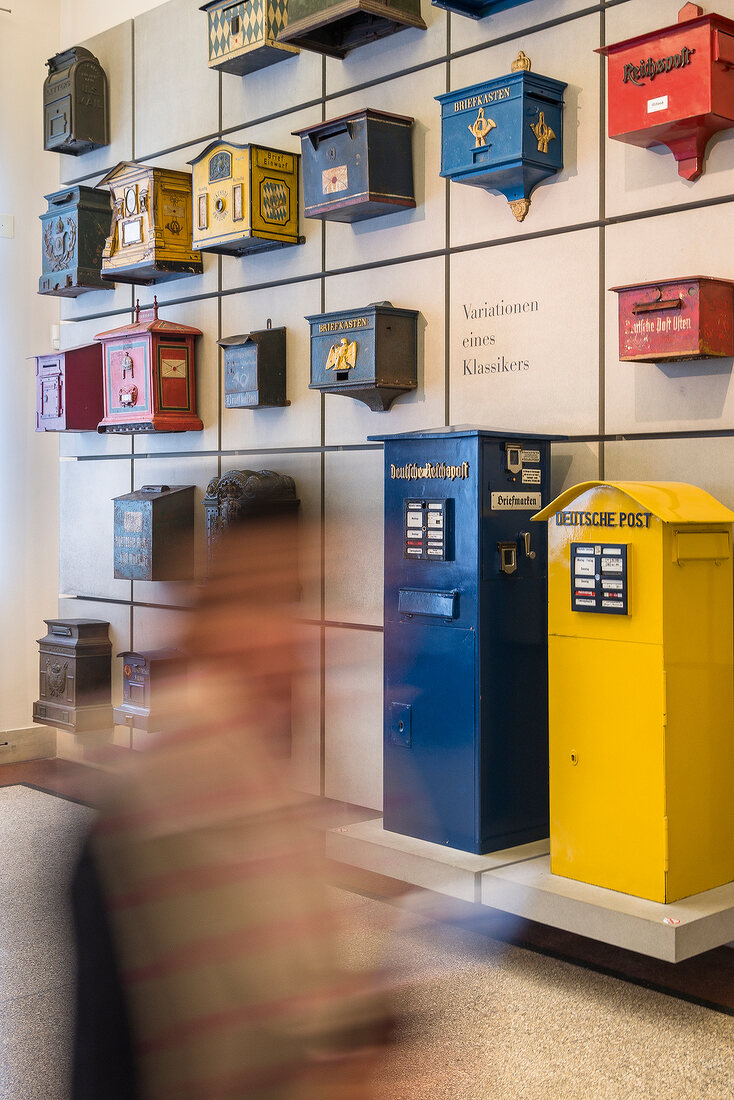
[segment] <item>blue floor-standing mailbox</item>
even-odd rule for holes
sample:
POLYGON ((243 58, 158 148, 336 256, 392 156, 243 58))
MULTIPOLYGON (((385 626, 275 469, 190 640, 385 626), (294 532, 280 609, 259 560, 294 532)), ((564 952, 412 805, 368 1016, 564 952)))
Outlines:
POLYGON ((548 836, 547 585, 547 536, 530 517, 549 501, 550 438, 461 427, 376 437, 385 445, 384 828, 473 853, 493 851, 548 836))

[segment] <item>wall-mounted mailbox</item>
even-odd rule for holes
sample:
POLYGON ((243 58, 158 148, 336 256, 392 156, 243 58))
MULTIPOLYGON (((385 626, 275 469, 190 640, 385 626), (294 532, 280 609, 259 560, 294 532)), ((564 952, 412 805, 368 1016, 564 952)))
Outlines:
POLYGON ((505 196, 517 221, 523 221, 528 212, 532 192, 537 185, 563 168, 563 115, 565 83, 533 73, 530 60, 521 50, 510 74, 436 97, 441 104, 442 118, 441 175, 453 181, 499 192, 505 196))
POLYGON ((703 8, 689 2, 680 9, 677 23, 597 50, 608 58, 608 137, 643 148, 662 145, 672 152, 678 165, 679 176, 694 181, 702 174, 707 143, 716 132, 734 126, 734 21, 717 14, 703 15, 703 8))
POLYGON ((44 149, 74 156, 79 156, 109 143, 106 75, 97 58, 88 50, 80 46, 76 46, 54 56, 46 62, 49 72, 44 84, 43 94, 44 114, 44 149))
POLYGON ((396 308, 389 302, 380 302, 355 310, 346 310, 306 317, 310 324, 311 370, 310 388, 324 392, 352 397, 366 404, 374 411, 385 411, 400 394, 414 390, 417 385, 417 311, 396 308))
POLYGON ((207 14, 208 32, 208 63, 210 68, 241 76, 260 70, 299 53, 298 48, 277 40, 278 34, 288 23, 288 0, 248 0, 242 3, 229 0, 211 0, 199 8, 207 14))
POLYGON ((116 579, 155 581, 183 581, 192 579, 194 572, 194 486, 151 485, 114 499, 114 575, 116 579))
POLYGON ((102 253, 110 227, 110 200, 107 192, 84 186, 74 186, 47 196, 48 210, 39 216, 42 223, 42 274, 39 280, 39 293, 62 297, 76 297, 86 292, 113 289, 101 276, 102 253))
POLYGON ((111 646, 108 622, 91 619, 45 619, 49 634, 38 640, 40 653, 39 698, 33 705, 33 721, 79 734, 112 729, 111 682, 111 646))
POLYGON ((548 438, 462 427, 384 436, 385 462, 384 824, 388 830, 469 852, 484 853, 546 837, 548 829, 546 531, 539 535, 529 521, 540 502, 549 500, 550 444, 548 438), (516 567, 510 572, 502 566, 511 547, 516 567))
POLYGON ((225 338, 217 342, 224 350, 224 388, 226 408, 256 408, 283 407, 291 404, 286 398, 286 331, 284 327, 272 328, 269 320, 267 329, 225 338))
POLYGON ((695 276, 649 284, 635 284, 611 288, 619 295, 619 357, 621 361, 665 362, 734 356, 734 281, 695 276))
POLYGON ((356 222, 415 207, 411 143, 413 118, 364 109, 293 132, 301 138, 304 180, 305 213, 307 217, 333 221, 356 222))
POLYGON ((432 5, 449 11, 453 13, 475 19, 481 19, 521 5, 529 0, 432 0, 432 5))
POLYGON ((253 145, 237 145, 229 142, 215 141, 189 163, 193 166, 194 217, 193 246, 195 250, 224 254, 243 255, 304 243, 305 238, 299 234, 299 154, 253 145))
POLYGON ((732 589, 732 511, 700 488, 676 482, 591 482, 571 487, 534 517, 549 536, 548 618, 551 870, 554 874, 665 904, 734 880, 734 805, 730 793, 734 768, 734 717, 732 589))
POLYGON ((96 431, 104 411, 102 356, 101 344, 96 343, 36 357, 36 432, 52 431, 96 431))
POLYGON ((96 429, 100 432, 197 431, 203 429, 203 423, 196 413, 195 339, 203 333, 195 327, 158 319, 158 304, 155 298, 153 308, 141 312, 137 302, 134 323, 101 333, 94 337, 103 344, 104 417, 96 429))
POLYGON ((181 671, 183 661, 181 652, 174 650, 159 650, 144 652, 123 651, 117 656, 123 660, 123 695, 121 704, 113 709, 114 724, 153 733, 163 731, 166 719, 160 712, 160 693, 166 682, 173 684, 181 671))
POLYGON ((288 21, 278 40, 333 57, 342 59, 353 49, 411 27, 426 30, 426 25, 420 14, 420 0, 396 0, 395 4, 387 0, 288 0, 288 21))
POLYGON ((233 470, 209 481, 203 502, 205 509, 208 558, 210 564, 216 549, 216 541, 224 531, 233 524, 252 518, 293 514, 300 505, 293 478, 271 471, 233 470))
POLYGON ((111 281, 146 285, 203 273, 203 263, 200 254, 192 248, 192 182, 189 173, 122 161, 100 181, 100 186, 107 186, 111 191, 112 211, 111 229, 102 254, 102 278, 111 281))

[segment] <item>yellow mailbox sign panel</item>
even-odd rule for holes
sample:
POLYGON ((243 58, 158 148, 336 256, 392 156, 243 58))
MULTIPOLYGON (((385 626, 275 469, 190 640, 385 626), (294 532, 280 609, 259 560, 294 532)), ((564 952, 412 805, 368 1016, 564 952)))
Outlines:
POLYGON ((566 491, 534 518, 549 524, 549 698, 551 871, 559 875, 660 902, 671 902, 734 880, 734 708, 732 584, 732 512, 702 489, 682 483, 586 482, 566 491))

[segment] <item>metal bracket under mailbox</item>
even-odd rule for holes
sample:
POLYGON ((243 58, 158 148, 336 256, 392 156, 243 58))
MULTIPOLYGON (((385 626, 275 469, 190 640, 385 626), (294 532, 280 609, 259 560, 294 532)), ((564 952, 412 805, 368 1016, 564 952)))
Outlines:
POLYGON ((417 615, 453 620, 457 618, 459 613, 459 594, 457 590, 447 591, 434 591, 419 589, 399 588, 398 610, 402 614, 411 617, 417 615))

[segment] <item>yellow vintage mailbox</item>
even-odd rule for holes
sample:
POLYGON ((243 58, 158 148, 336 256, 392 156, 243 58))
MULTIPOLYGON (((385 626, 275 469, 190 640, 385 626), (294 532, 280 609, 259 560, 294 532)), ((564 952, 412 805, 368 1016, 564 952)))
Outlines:
POLYGON ((305 238, 299 234, 299 186, 300 154, 277 150, 253 144, 241 145, 219 140, 211 143, 189 163, 193 166, 194 221, 193 232, 193 249, 223 254, 243 255, 304 243, 305 238))
POLYGON ((569 489, 533 518, 549 524, 549 704, 551 869, 555 874, 660 902, 671 902, 734 880, 734 731, 732 577, 732 511, 701 489, 684 483, 590 482, 569 489))

